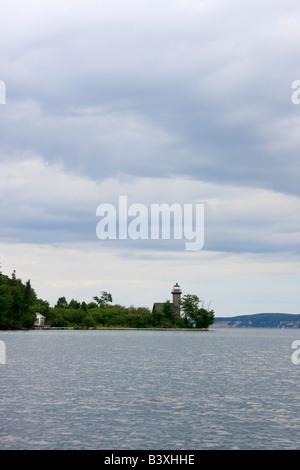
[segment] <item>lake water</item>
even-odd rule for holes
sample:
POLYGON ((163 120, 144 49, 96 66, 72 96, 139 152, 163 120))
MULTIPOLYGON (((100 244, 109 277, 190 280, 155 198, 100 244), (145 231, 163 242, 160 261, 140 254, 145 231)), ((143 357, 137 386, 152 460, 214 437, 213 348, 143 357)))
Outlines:
POLYGON ((292 363, 292 342, 300 339, 300 330, 276 329, 238 329, 212 328, 209 332, 183 331, 116 331, 80 330, 9 332, 0 331, 0 339, 6 345, 6 364, 0 364, 0 449, 168 449, 172 450, 231 449, 300 449, 300 366, 292 363))

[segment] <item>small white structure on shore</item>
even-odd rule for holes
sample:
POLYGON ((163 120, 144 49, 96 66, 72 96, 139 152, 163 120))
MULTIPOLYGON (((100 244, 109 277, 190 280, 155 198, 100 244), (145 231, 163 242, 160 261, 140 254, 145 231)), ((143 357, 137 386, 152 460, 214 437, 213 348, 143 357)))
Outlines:
POLYGON ((36 321, 34 325, 35 326, 44 326, 45 321, 46 317, 41 314, 42 313, 36 312, 36 321))

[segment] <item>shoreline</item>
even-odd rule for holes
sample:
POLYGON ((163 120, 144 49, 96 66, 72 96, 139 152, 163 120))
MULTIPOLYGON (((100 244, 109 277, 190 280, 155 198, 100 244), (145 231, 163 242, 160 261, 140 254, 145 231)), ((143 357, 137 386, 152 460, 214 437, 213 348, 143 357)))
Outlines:
MULTIPOLYGON (((203 328, 140 328, 118 327, 65 327, 44 327, 35 327, 27 331, 38 330, 48 331, 55 330, 72 330, 77 331, 75 330, 81 331, 94 330, 101 331, 105 330, 132 331, 209 331, 209 329, 203 328)), ((17 331, 22 331, 20 330, 14 330, 17 331)))

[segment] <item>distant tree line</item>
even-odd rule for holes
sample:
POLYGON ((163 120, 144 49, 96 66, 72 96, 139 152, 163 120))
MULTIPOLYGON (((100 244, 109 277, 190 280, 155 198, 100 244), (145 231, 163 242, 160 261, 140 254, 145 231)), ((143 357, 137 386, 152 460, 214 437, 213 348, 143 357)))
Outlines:
POLYGON ((92 301, 88 303, 72 299, 68 302, 64 296, 59 298, 54 307, 50 307, 49 302, 38 298, 28 279, 26 283, 16 277, 16 271, 12 273, 11 277, 2 274, 0 269, 0 329, 4 330, 11 329, 32 329, 36 320, 36 312, 39 312, 46 317, 46 324, 53 327, 76 327, 80 328, 99 327, 162 328, 183 328, 194 327, 207 328, 213 321, 214 316, 213 311, 209 311, 199 307, 199 300, 197 296, 184 296, 182 303, 183 316, 179 317, 174 315, 171 300, 166 300, 161 311, 151 312, 147 307, 126 307, 117 304, 113 305, 112 295, 104 290, 99 296, 94 296, 92 301))
POLYGON ((243 315, 232 317, 221 317, 215 318, 216 323, 220 326, 243 328, 247 327, 252 328, 300 328, 300 314, 274 313, 259 313, 257 314, 243 315))

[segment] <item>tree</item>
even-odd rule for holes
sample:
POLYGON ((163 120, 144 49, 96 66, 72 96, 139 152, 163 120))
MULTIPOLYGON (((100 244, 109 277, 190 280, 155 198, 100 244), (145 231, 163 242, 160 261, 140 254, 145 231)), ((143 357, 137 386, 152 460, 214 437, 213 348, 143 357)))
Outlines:
POLYGON ((185 327, 184 319, 174 314, 173 307, 170 300, 166 300, 163 304, 161 310, 154 310, 150 317, 150 325, 148 326, 169 328, 172 327, 185 327))
POLYGON ((162 326, 165 327, 170 327, 174 322, 175 317, 172 305, 171 304, 170 300, 166 300, 163 305, 162 311, 163 317, 163 322, 162 326))
POLYGON ((38 312, 45 316, 47 318, 49 313, 50 307, 49 302, 42 299, 37 299, 34 304, 35 313, 36 312, 38 312))
POLYGON ((93 316, 89 313, 84 318, 82 322, 82 326, 83 326, 87 328, 95 328, 97 326, 96 321, 93 316))
POLYGON ((186 319, 194 321, 197 328, 208 328, 214 321, 214 310, 208 310, 202 307, 200 309, 199 305, 200 301, 197 295, 186 294, 181 300, 181 308, 184 313, 186 319))
POLYGON ((199 303, 200 301, 198 297, 199 296, 188 294, 184 296, 183 296, 181 300, 181 309, 184 313, 185 317, 188 319, 194 319, 194 318, 197 314, 197 312, 199 308, 199 303))
POLYGON ((166 321, 172 321, 174 317, 173 307, 172 306, 170 300, 166 300, 163 305, 162 311, 166 321))
POLYGON ((109 303, 113 301, 111 294, 106 292, 107 291, 102 291, 101 293, 101 297, 94 296, 93 299, 97 304, 97 306, 101 308, 102 307, 106 307, 108 304, 109 303))
POLYGON ((33 327, 35 320, 36 319, 35 314, 32 310, 33 305, 36 300, 36 295, 35 291, 31 288, 30 280, 28 280, 25 285, 23 296, 22 310, 22 314, 20 318, 20 325, 23 327, 28 328, 33 327))
POLYGON ((80 307, 80 302, 76 301, 78 300, 72 299, 71 300, 68 305, 68 308, 71 309, 79 309, 80 307))
POLYGON ((92 309, 97 307, 97 303, 95 302, 90 302, 87 304, 87 308, 90 309, 92 309))
POLYGON ((16 285, 17 283, 16 275, 16 271, 14 269, 12 274, 11 281, 12 279, 11 285, 16 285))
POLYGON ((57 302, 55 306, 55 308, 68 308, 68 303, 65 297, 63 296, 64 297, 60 297, 57 302))
MULTIPOLYGON (((200 308, 198 313, 199 317, 198 326, 200 328, 207 328, 214 323, 214 311, 212 310, 207 310, 203 308, 200 308)), ((197 320, 196 322, 196 327, 197 325, 197 320)))
POLYGON ((12 309, 13 302, 13 298, 11 293, 11 289, 9 285, 2 283, 1 282, 0 289, 0 329, 4 329, 8 328, 8 318, 12 309))

